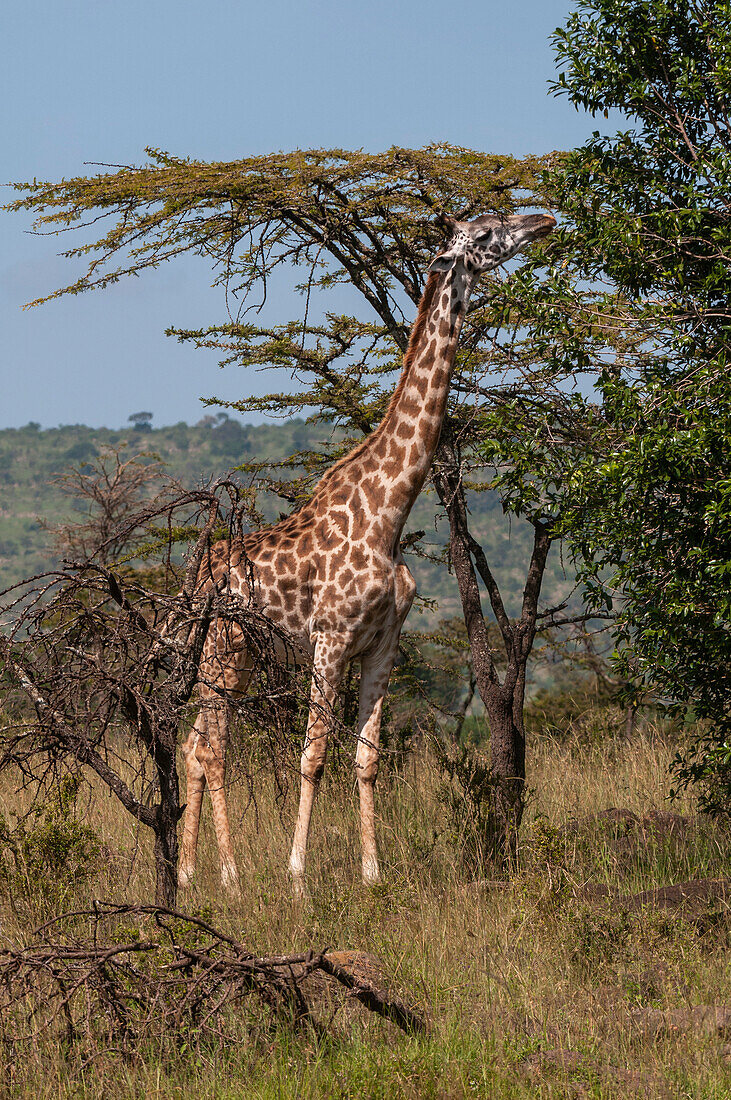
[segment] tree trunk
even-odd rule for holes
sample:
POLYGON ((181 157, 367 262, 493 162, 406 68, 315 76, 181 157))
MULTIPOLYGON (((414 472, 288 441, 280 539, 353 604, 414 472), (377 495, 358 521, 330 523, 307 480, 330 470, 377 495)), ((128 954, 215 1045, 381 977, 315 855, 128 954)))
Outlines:
POLYGON ((501 863, 510 862, 514 858, 524 805, 525 771, 525 740, 522 719, 522 693, 516 684, 512 692, 490 691, 485 702, 490 734, 490 764, 493 777, 493 794, 492 807, 488 817, 488 844, 496 860, 501 863))
POLYGON ((155 834, 154 856, 155 860, 156 884, 155 900, 157 905, 175 909, 177 894, 178 844, 177 827, 181 812, 178 775, 175 754, 175 741, 173 733, 173 752, 163 750, 160 746, 156 746, 155 759, 159 788, 159 802, 156 810, 154 830, 155 834))
POLYGON ((547 526, 534 521, 534 546, 525 584, 521 617, 514 621, 508 618, 498 587, 480 546, 470 534, 459 456, 449 442, 443 439, 433 477, 438 496, 446 510, 450 525, 450 557, 458 585, 470 645, 473 674, 486 711, 490 731, 493 786, 493 805, 488 817, 486 847, 500 863, 510 862, 515 853, 524 804, 525 778, 525 741, 523 720, 526 668, 535 636, 540 589, 551 539, 547 526), (501 683, 491 651, 475 564, 487 591, 491 606, 502 635, 507 657, 507 667, 501 683))

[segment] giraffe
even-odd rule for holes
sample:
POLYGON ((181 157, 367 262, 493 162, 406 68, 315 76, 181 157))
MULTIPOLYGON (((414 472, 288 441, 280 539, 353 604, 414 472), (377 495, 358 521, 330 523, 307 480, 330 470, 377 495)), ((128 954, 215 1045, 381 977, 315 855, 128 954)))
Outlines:
MULTIPOLYGON (((380 876, 374 823, 374 788, 378 771, 381 712, 403 625, 417 588, 399 550, 403 526, 430 470, 443 422, 459 336, 471 292, 481 274, 498 266, 530 243, 549 234, 557 223, 551 215, 485 215, 472 221, 447 220, 451 238, 431 264, 395 391, 380 425, 322 477, 307 504, 270 528, 246 535, 237 543, 221 542, 212 547, 208 571, 200 586, 221 585, 253 602, 307 657, 313 670, 309 715, 302 757, 299 807, 289 864, 295 895, 304 897, 306 850, 313 806, 325 764, 333 705, 348 662, 359 657, 361 669, 355 764, 359 793, 363 882, 376 883, 380 876)), ((194 873, 201 803, 206 783, 211 795, 223 885, 236 890, 238 881, 226 809, 225 763, 229 710, 226 699, 244 692, 253 667, 239 628, 231 623, 209 629, 201 661, 199 683, 200 711, 183 747, 187 776, 187 799, 178 883, 185 887, 194 873)))

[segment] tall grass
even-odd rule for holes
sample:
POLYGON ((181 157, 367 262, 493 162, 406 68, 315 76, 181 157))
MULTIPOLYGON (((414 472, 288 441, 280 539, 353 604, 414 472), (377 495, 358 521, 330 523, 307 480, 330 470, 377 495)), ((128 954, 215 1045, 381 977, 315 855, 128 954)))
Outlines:
MULTIPOLYGON (((340 1005, 325 1040, 243 1012, 239 1043, 226 1048, 174 1047, 126 1062, 112 1052, 89 1061, 50 1039, 6 1054, 5 1096, 353 1098, 635 1096, 730 1097, 731 1074, 720 1039, 690 1029, 650 1035, 645 1026, 646 1010, 731 1002, 726 920, 711 911, 701 921, 656 912, 630 913, 595 900, 601 886, 617 896, 698 877, 731 877, 728 834, 696 815, 690 802, 671 807, 690 819, 682 832, 636 832, 592 816, 613 806, 640 816, 666 809, 674 744, 659 730, 647 727, 627 743, 598 733, 591 740, 538 738, 530 749, 529 798, 517 866, 505 875, 484 867, 470 874, 464 863, 465 817, 456 818, 445 795, 446 778, 426 745, 379 780, 379 831, 385 874, 382 886, 361 886, 356 784, 346 762, 337 760, 323 782, 312 831, 309 902, 294 903, 285 867, 295 807, 294 786, 283 803, 270 776, 260 774, 253 801, 246 783, 231 782, 231 805, 242 886, 240 897, 227 896, 218 883, 214 837, 208 813, 201 829, 199 876, 179 905, 209 916, 260 954, 331 948, 363 949, 379 956, 389 977, 418 1000, 433 1024, 429 1039, 411 1039, 351 1004, 340 1005)), ((35 924, 96 897, 125 901, 149 900, 154 894, 150 841, 108 796, 95 788, 78 794, 75 811, 95 832, 99 847, 84 875, 60 867, 43 882, 43 858, 23 869, 23 852, 4 859, 0 885, 0 942, 25 942, 35 924)), ((6 776, 0 794, 0 810, 8 823, 27 808, 27 796, 6 776)))

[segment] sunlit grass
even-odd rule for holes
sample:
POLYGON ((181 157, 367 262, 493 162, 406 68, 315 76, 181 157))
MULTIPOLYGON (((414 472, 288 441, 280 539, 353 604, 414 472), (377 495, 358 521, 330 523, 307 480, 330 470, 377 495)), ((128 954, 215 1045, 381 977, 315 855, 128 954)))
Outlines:
MULTIPOLYGON (((414 998, 433 1024, 430 1039, 409 1039, 381 1020, 347 1004, 331 1021, 328 1041, 261 1020, 254 1028, 242 1017, 240 1044, 224 1049, 147 1052, 131 1063, 103 1053, 82 1069, 83 1058, 50 1042, 35 1044, 7 1067, 7 1095, 138 1097, 401 1097, 730 1096, 731 1080, 720 1040, 681 1031, 656 1038, 643 1033, 639 1022, 645 1009, 731 1002, 726 923, 721 919, 702 935, 691 921, 661 913, 628 914, 588 900, 586 886, 604 886, 617 896, 694 878, 731 877, 728 834, 694 814, 691 802, 668 805, 673 740, 647 728, 627 743, 599 736, 588 743, 539 739, 530 748, 529 797, 517 865, 509 876, 486 869, 476 877, 466 874, 441 792, 444 779, 427 745, 410 755, 399 772, 384 770, 378 791, 379 831, 385 875, 382 886, 361 886, 356 784, 346 761, 339 762, 324 781, 313 824, 310 866, 311 898, 305 905, 293 901, 286 869, 297 785, 282 803, 267 772, 259 774, 254 802, 245 782, 231 782, 231 813, 242 883, 240 897, 230 897, 219 886, 210 813, 203 814, 198 878, 179 899, 180 907, 204 912, 259 954, 352 947, 378 955, 388 976, 414 998), (640 843, 623 843, 621 832, 586 819, 613 806, 638 816, 671 809, 689 817, 682 834, 644 835, 640 843)), ((40 884, 37 873, 2 875, 0 917, 4 942, 20 943, 51 913, 88 904, 90 899, 149 900, 153 893, 150 838, 103 791, 81 789, 76 808, 97 835, 102 853, 89 876, 40 884)), ((0 792, 0 810, 8 821, 28 807, 29 796, 5 777, 0 792)))

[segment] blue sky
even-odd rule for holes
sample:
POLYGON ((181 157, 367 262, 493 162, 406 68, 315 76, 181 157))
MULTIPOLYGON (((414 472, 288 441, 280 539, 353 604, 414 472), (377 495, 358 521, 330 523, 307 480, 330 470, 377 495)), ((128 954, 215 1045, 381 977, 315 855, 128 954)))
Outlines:
MULTIPOLYGON (((547 92, 555 67, 548 36, 569 14, 570 0, 464 0, 457 8, 430 0, 298 0, 144 0, 113 4, 97 0, 28 0, 4 12, 4 66, 0 79, 5 110, 2 122, 2 180, 55 179, 95 172, 83 162, 141 163, 146 145, 201 159, 224 160, 281 149, 334 146, 380 150, 395 144, 416 147, 442 140, 491 152, 540 153, 581 143, 596 128, 593 120, 547 92)), ((138 409, 153 410, 157 425, 197 420, 203 413, 198 397, 213 394, 228 399, 274 388, 271 375, 219 368, 215 355, 192 349, 164 336, 166 326, 197 327, 224 318, 224 304, 203 262, 187 259, 100 292, 63 299, 23 312, 21 304, 72 280, 75 269, 58 255, 69 237, 34 237, 22 216, 0 215, 0 312, 3 331, 1 428, 36 421, 46 427, 72 423, 119 427, 138 409)), ((282 292, 281 318, 293 315, 292 303, 282 292)))

